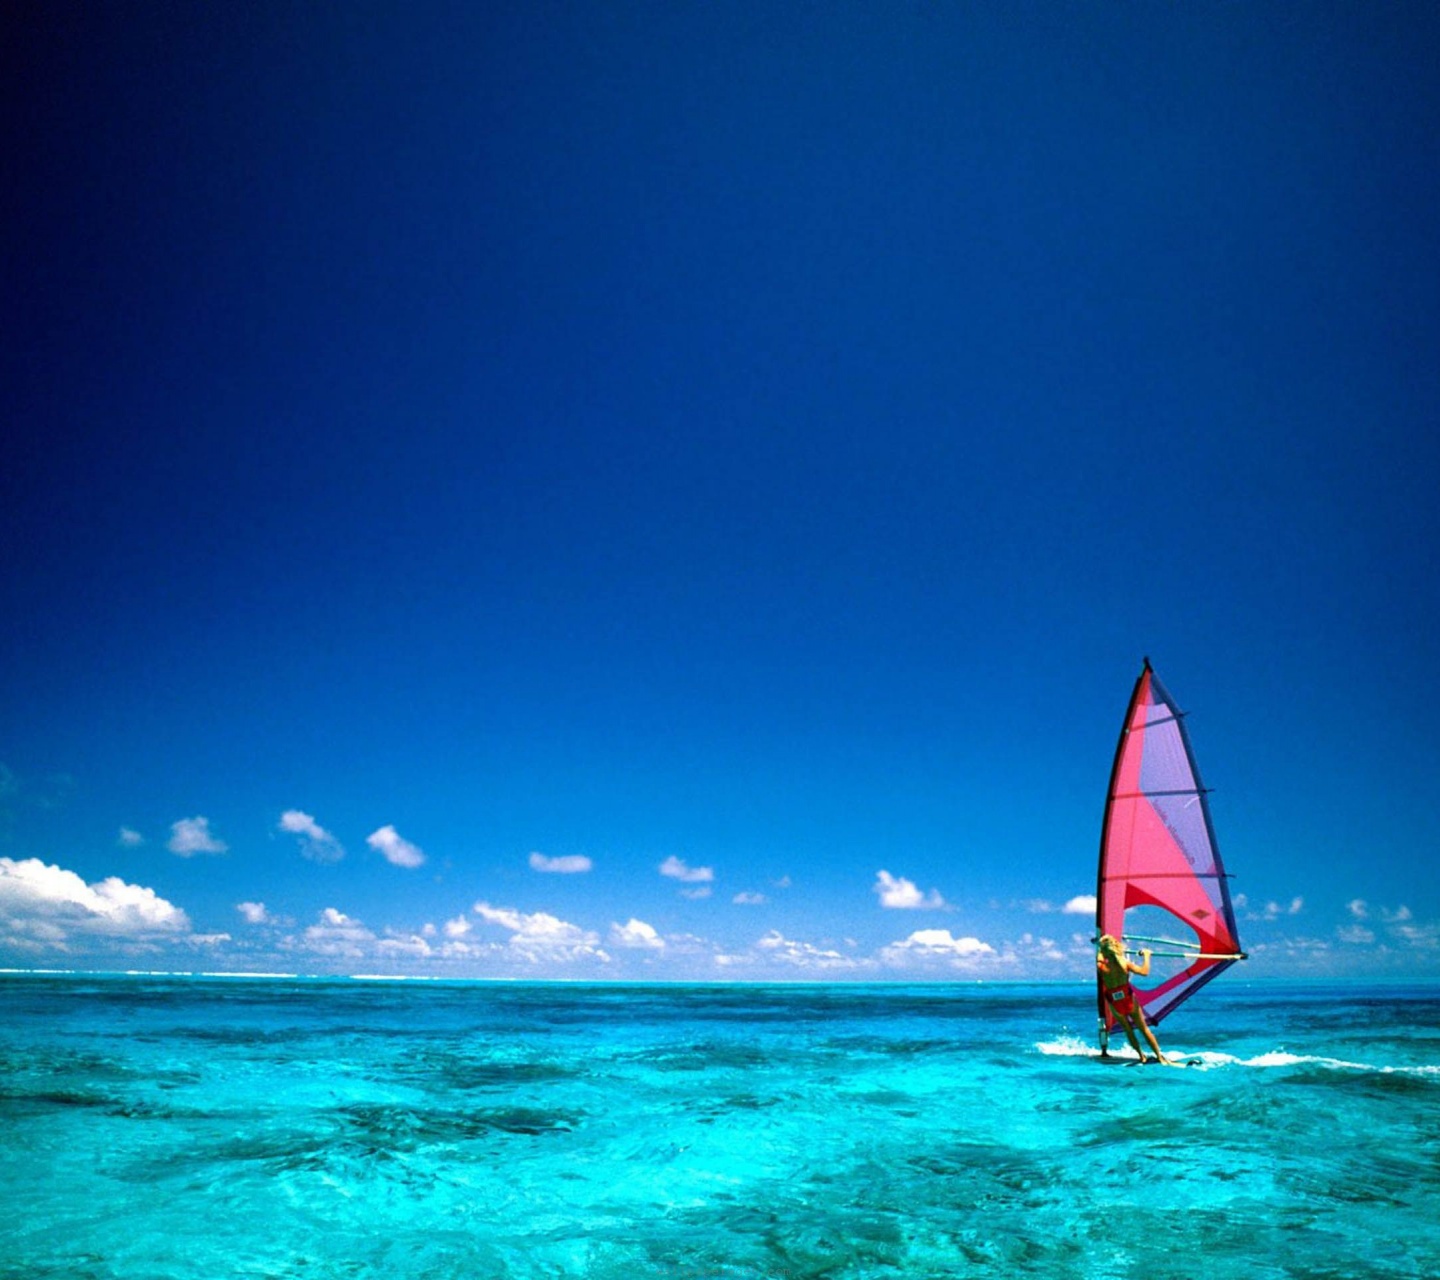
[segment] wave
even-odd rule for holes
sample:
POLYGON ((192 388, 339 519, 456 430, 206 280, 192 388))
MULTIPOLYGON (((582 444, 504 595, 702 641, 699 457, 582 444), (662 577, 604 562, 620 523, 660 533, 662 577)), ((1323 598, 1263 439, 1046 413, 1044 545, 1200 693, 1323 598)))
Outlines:
MULTIPOLYGON (((1274 1050, 1247 1058, 1236 1055, 1210 1051, 1189 1052, 1166 1046, 1166 1056, 1189 1067, 1207 1070, 1227 1067, 1266 1068, 1312 1067, 1338 1071, 1430 1077, 1440 1077, 1440 1065, 1384 1065, 1356 1062, 1319 1055, 1294 1054, 1284 1050, 1274 1050)), ((1045 1056, 1100 1058, 1100 1051, 1094 1044, 1073 1036, 1061 1036, 1053 1040, 1037 1042, 1035 1048, 1045 1056)), ((1115 1055, 1123 1059, 1129 1055, 1129 1050, 1123 1048, 1115 1055)))

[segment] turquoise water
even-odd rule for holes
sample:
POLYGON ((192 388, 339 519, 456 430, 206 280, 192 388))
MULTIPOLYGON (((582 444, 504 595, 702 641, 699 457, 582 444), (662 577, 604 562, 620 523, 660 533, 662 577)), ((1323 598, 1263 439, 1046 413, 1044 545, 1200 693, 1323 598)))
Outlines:
POLYGON ((1092 1055, 1093 1004, 1086 986, 646 987, 0 975, 0 1277, 581 1277, 785 1280, 802 1277, 1314 1277, 1422 1277, 1440 1272, 1440 989, 1290 988, 1220 981, 1161 1027, 1161 1045, 1199 1063, 1184 1070, 1104 1064, 1092 1055))

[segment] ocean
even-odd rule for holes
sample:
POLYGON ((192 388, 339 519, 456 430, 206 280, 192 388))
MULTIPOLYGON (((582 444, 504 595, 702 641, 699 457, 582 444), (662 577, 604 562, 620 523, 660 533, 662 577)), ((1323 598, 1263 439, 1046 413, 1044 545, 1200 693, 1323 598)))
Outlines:
POLYGON ((1226 976, 1159 1028, 1162 1047, 1194 1064, 1179 1070, 1096 1058, 1093 996, 1089 985, 767 985, 647 986, 0 974, 0 1278, 261 1278, 580 1277, 596 1280, 784 1280, 881 1277, 1240 1278, 1432 1277, 1440 1273, 1440 988, 1281 986, 1226 976))

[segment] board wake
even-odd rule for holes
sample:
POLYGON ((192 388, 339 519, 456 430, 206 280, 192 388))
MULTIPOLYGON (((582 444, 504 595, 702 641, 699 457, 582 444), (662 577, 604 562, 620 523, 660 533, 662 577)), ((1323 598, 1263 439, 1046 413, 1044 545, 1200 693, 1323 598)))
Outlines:
MULTIPOLYGON (((1275 1069, 1310 1067, 1336 1071, 1407 1075, 1440 1079, 1440 1065, 1381 1065, 1356 1062, 1320 1055, 1299 1055, 1280 1050, 1271 1051, 1248 1058, 1219 1052, 1207 1051, 1190 1052, 1167 1048, 1166 1053, 1173 1064, 1206 1070, 1226 1068, 1275 1069)), ((1052 1040, 1037 1042, 1034 1048, 1043 1055, 1058 1057, 1085 1058, 1107 1065, 1137 1065, 1133 1052, 1127 1047, 1104 1058, 1096 1046, 1075 1036, 1061 1036, 1052 1040)))

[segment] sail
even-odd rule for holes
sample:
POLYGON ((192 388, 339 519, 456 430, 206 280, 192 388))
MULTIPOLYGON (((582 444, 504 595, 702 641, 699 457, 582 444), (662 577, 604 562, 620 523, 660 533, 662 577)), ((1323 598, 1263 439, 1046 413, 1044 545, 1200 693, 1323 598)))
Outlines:
MULTIPOLYGON (((1243 959, 1226 877, 1216 845, 1207 797, 1199 777, 1181 714, 1146 660, 1127 710, 1113 767, 1102 832, 1097 891, 1097 932, 1123 939, 1130 950, 1149 945, 1156 954, 1149 980, 1137 979, 1133 986, 1150 1024, 1158 1022, 1238 959, 1243 959), (1142 921, 1145 933, 1131 932, 1142 921)), ((1102 990, 1097 994, 1103 1031, 1115 1024, 1102 990)))

